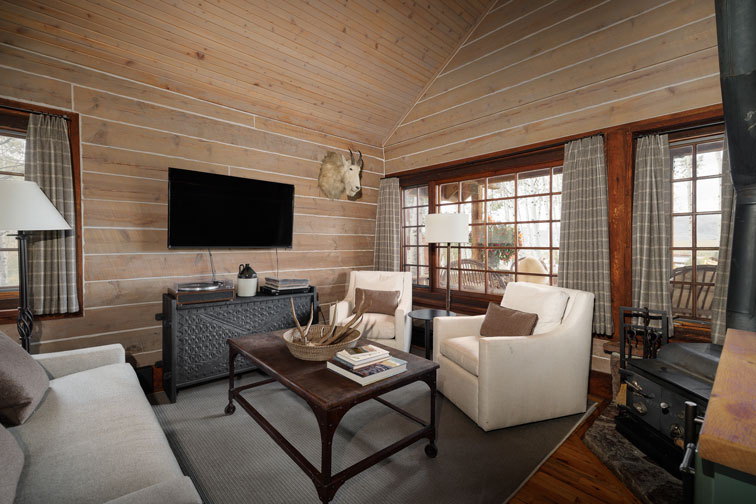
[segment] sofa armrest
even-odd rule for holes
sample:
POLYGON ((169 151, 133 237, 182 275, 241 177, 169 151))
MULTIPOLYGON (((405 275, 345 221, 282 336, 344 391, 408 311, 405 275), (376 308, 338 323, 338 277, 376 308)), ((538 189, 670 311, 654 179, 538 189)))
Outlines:
POLYGON ((411 345, 411 321, 408 316, 406 311, 401 308, 396 308, 394 315, 394 323, 395 327, 394 330, 396 345, 397 348, 408 353, 411 345))
POLYGON ((125 349, 119 344, 107 345, 81 349, 33 355, 32 357, 36 360, 51 374, 53 378, 57 378, 78 372, 106 365, 125 362, 125 349))
POLYGON ((181 476, 165 481, 156 484, 109 501, 105 504, 202 504, 202 501, 193 484, 190 478, 186 476, 181 476))
POLYGON ((466 336, 479 335, 481 326, 486 315, 478 315, 476 316, 468 316, 436 317, 433 321, 433 360, 437 363, 441 344, 445 339, 466 336))

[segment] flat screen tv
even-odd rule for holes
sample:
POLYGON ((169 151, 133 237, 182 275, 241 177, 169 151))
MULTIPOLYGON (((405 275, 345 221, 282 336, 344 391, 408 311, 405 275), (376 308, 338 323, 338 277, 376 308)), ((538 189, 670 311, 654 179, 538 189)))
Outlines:
POLYGON ((168 212, 168 248, 286 248, 292 246, 294 204, 294 185, 178 169, 169 167, 168 212))

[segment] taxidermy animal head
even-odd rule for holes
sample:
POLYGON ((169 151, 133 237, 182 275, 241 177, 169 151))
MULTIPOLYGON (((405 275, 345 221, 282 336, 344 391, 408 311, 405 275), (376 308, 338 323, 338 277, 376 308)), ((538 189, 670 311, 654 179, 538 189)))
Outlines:
POLYGON ((349 162, 344 156, 331 151, 327 152, 322 162, 318 180, 319 187, 328 198, 333 199, 339 199, 344 191, 349 199, 357 199, 361 186, 360 175, 364 164, 360 150, 359 152, 359 158, 356 162, 352 152, 349 148, 350 156, 349 162))

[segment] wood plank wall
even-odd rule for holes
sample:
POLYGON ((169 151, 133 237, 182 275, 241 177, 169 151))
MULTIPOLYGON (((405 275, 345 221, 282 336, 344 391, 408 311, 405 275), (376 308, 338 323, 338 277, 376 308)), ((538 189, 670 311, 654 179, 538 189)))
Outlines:
MULTIPOLYGON (((322 304, 343 298, 350 269, 372 269, 377 189, 384 170, 381 148, 353 142, 211 103, 0 43, 0 97, 73 111, 80 113, 81 131, 84 252, 84 317, 38 322, 35 327, 33 352, 47 352, 120 342, 139 365, 151 364, 161 358, 161 327, 154 317, 161 309, 161 293, 177 282, 208 278, 210 269, 206 250, 172 251, 167 250, 167 167, 174 167, 295 184, 294 248, 279 251, 281 276, 305 277, 318 287, 322 304), (319 163, 327 150, 345 151, 348 146, 364 152, 363 197, 359 201, 327 200, 317 186, 319 163)), ((239 263, 250 263, 262 277, 275 272, 276 258, 274 250, 213 251, 220 278, 234 278, 239 263)), ((16 338, 15 324, 0 325, 0 330, 16 338)), ((242 221, 256 216, 228 216, 242 221)))
POLYGON ((513 0, 499 3, 489 12, 385 143, 386 174, 394 173, 515 148, 644 119, 721 103, 718 73, 714 3, 710 0, 556 0, 513 0))

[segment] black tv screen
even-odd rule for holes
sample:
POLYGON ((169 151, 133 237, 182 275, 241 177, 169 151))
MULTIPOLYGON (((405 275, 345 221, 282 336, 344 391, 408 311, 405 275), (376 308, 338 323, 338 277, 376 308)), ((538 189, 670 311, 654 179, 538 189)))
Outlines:
POLYGON ((294 185, 178 169, 169 167, 168 224, 168 248, 253 248, 292 247, 294 203, 294 185))

